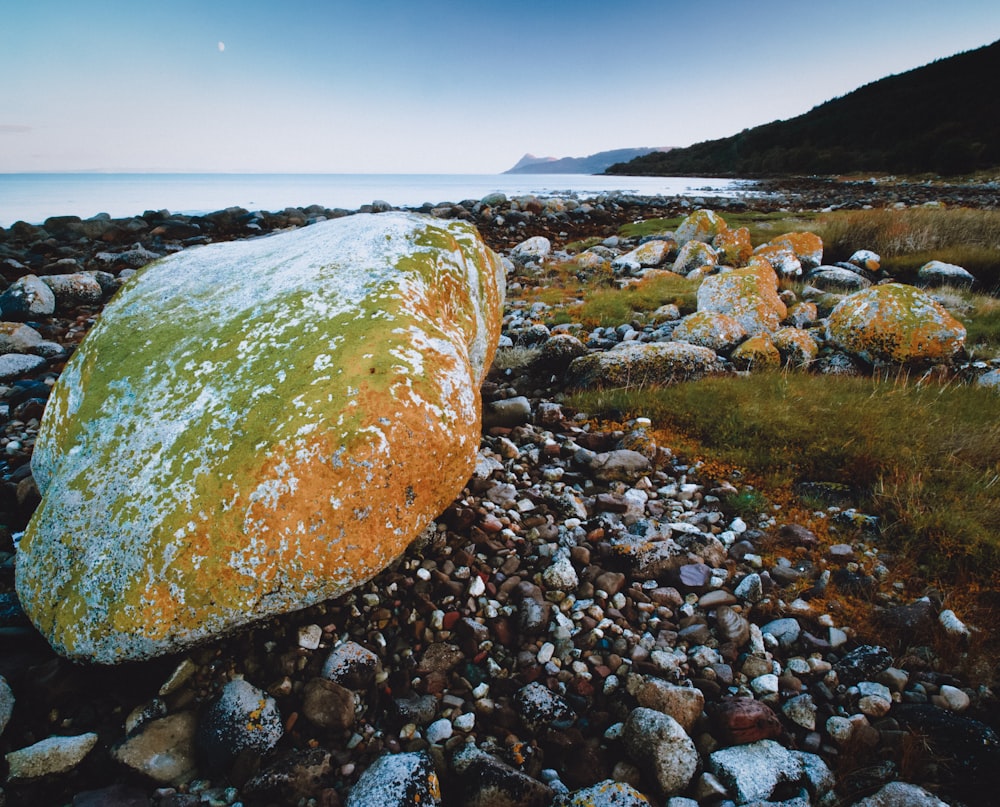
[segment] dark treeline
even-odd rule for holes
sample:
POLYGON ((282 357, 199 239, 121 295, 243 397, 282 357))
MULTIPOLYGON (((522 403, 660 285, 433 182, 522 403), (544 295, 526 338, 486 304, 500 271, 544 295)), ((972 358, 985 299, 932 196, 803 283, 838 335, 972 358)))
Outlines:
POLYGON ((953 175, 1000 166, 1000 40, 988 46, 954 56, 864 86, 851 93, 825 103, 800 116, 759 126, 729 137, 663 153, 656 152, 609 168, 606 173, 633 175, 722 175, 761 176, 787 174, 831 174, 861 171, 953 175))

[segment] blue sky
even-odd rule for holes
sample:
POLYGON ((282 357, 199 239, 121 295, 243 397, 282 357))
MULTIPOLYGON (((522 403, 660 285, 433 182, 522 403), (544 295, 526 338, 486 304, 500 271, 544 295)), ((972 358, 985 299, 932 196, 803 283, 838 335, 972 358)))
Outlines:
POLYGON ((524 153, 572 157, 620 147, 684 145, 795 115, 859 85, 1000 39, 1000 4, 996 0, 807 2, 723 0, 708 4, 685 0, 531 0, 431 0, 313 0, 292 5, 252 0, 175 0, 169 3, 61 0, 10 1, 0 18, 0 173, 42 170, 495 173, 510 167, 524 153))

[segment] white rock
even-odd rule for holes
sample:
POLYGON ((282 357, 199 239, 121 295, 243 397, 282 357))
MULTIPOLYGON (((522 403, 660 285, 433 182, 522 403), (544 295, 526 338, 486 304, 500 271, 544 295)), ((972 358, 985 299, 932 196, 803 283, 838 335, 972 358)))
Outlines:
POLYGON ((797 782, 803 775, 803 764, 800 758, 773 740, 762 740, 754 743, 736 746, 715 752, 710 756, 709 768, 729 789, 738 804, 768 799, 779 783, 786 782, 797 782))
POLYGON ((832 716, 826 720, 825 728, 828 734, 838 745, 842 745, 848 742, 853 732, 854 727, 852 723, 848 718, 840 716, 832 716))
POLYGON ((942 685, 939 690, 939 694, 948 710, 955 712, 963 712, 969 707, 970 703, 969 695, 961 689, 950 685, 942 685))
POLYGON ((773 674, 766 674, 754 678, 750 683, 751 688, 757 695, 776 694, 779 692, 779 685, 778 676, 773 674))
POLYGON ((440 743, 450 738, 453 734, 453 726, 450 720, 446 718, 441 718, 431 723, 425 730, 425 736, 428 741, 433 744, 440 743))
POLYGON ((639 707, 632 711, 625 723, 623 737, 626 751, 634 761, 649 772, 657 782, 663 795, 668 798, 685 791, 698 769, 699 756, 692 740, 674 718, 655 710, 639 707))
POLYGON ((314 650, 318 648, 321 641, 323 632, 321 626, 314 624, 302 626, 298 629, 298 642, 299 646, 305 649, 314 650))

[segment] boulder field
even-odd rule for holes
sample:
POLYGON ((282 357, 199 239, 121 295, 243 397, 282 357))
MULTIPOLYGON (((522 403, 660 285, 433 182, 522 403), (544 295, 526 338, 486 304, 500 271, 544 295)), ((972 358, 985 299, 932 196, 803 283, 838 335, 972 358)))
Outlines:
POLYGON ((474 469, 480 434, 480 385, 499 339, 504 283, 503 265, 469 225, 407 214, 353 216, 266 238, 187 250, 149 265, 125 285, 64 371, 49 401, 32 460, 33 475, 44 498, 19 545, 16 588, 26 613, 58 652, 73 658, 109 664, 169 653, 265 617, 308 606, 350 590, 386 567, 460 491, 474 469))

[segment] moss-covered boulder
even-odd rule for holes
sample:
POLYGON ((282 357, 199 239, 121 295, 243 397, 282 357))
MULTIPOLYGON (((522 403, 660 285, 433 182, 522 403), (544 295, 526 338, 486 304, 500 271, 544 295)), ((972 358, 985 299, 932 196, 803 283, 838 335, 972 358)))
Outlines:
POLYGON ((65 369, 49 401, 34 453, 33 472, 44 497, 19 546, 16 586, 24 609, 57 651, 70 657, 108 663, 169 653, 269 615, 295 610, 348 591, 379 572, 459 493, 474 468, 480 433, 480 383, 499 339, 504 275, 501 261, 467 224, 398 213, 347 217, 267 238, 191 249, 147 266, 127 283, 65 369))
POLYGON ((771 243, 775 245, 783 245, 791 249, 800 263, 802 268, 806 270, 820 266, 823 260, 823 242, 819 236, 810 232, 789 232, 772 239, 771 243))
POLYGON ((697 293, 697 307, 699 311, 712 311, 727 314, 739 321, 749 335, 775 331, 787 314, 787 308, 778 295, 776 279, 772 282, 774 274, 768 266, 752 265, 750 267, 707 277, 701 284, 697 293))
POLYGON ((716 250, 708 244, 693 239, 680 248, 673 266, 673 272, 685 276, 696 270, 700 270, 704 267, 708 267, 709 271, 718 264, 718 256, 716 250))
POLYGON ((641 343, 630 342, 608 351, 594 353, 575 359, 569 367, 568 376, 569 385, 582 388, 599 387, 611 387, 620 388, 665 385, 676 382, 694 379, 722 371, 723 365, 716 353, 708 348, 681 342, 641 343))
POLYGON ((886 362, 904 364, 924 364, 951 360, 964 346, 966 330, 946 309, 921 290, 909 285, 889 283, 852 294, 840 302, 831 313, 827 325, 827 339, 842 349, 869 362, 886 362))

